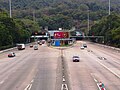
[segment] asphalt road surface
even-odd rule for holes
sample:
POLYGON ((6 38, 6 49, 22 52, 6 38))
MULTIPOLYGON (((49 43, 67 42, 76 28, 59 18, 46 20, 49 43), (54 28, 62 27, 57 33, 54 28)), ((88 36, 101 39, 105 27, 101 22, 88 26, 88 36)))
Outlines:
POLYGON ((104 83, 106 90, 120 90, 120 53, 114 50, 100 46, 90 42, 86 42, 88 47, 83 50, 80 49, 81 45, 82 45, 83 41, 78 41, 74 46, 70 47, 64 48, 62 54, 60 48, 48 47, 45 45, 39 46, 38 50, 34 50, 33 48, 28 47, 24 50, 19 51, 15 49, 14 52, 16 53, 16 57, 10 58, 7 57, 7 56, 9 52, 7 52, 0 54, 0 90, 61 90, 61 86, 62 82, 61 83, 62 78, 61 73, 62 75, 61 61, 60 63, 61 57, 60 59, 61 54, 63 55, 65 63, 65 69, 67 74, 65 79, 70 79, 67 82, 70 90, 98 90, 97 83, 100 82, 104 83), (72 62, 72 55, 76 55, 80 56, 80 62, 72 62))

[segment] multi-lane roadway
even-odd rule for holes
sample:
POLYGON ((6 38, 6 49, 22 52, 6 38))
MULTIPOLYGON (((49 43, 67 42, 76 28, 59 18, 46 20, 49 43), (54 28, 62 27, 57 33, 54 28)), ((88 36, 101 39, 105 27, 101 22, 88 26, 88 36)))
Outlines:
POLYGON ((120 90, 120 53, 114 50, 107 48, 105 48, 99 45, 90 42, 86 42, 88 47, 83 50, 80 49, 81 45, 82 45, 83 41, 79 41, 71 47, 61 48, 49 47, 45 45, 45 44, 38 47, 38 50, 34 50, 34 49, 27 46, 25 50, 18 51, 17 49, 13 50, 16 54, 16 56, 12 58, 8 58, 7 56, 10 51, 9 52, 1 53, 0 56, 0 90, 61 90, 62 84, 65 83, 68 87, 69 90, 99 90, 97 84, 97 83, 102 82, 107 90, 120 90), (80 58, 80 62, 72 62, 72 56, 77 54, 80 58), (65 75, 64 79, 66 80, 64 82, 63 80, 63 74, 65 75))

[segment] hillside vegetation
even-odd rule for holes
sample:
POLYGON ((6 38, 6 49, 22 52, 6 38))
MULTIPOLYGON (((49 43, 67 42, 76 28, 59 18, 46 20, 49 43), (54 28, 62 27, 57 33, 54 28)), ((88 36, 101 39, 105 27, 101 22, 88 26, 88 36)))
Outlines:
POLYGON ((29 38, 30 38, 31 35, 33 31, 37 31, 40 30, 39 27, 40 26, 36 23, 30 20, 26 19, 22 19, 21 20, 19 19, 8 18, 10 17, 5 12, 1 10, 0 13, 0 50, 5 48, 9 48, 10 47, 16 45, 16 43, 27 43, 29 38))
MULTIPOLYGON (((33 12, 34 14, 37 22, 38 20, 39 24, 39 25, 43 27, 48 26, 50 30, 51 29, 57 29, 60 27, 64 28, 65 29, 69 29, 74 26, 77 28, 82 30, 86 32, 87 20, 88 16, 87 18, 88 11, 89 9, 90 17, 90 24, 93 25, 94 21, 100 19, 104 16, 108 15, 108 0, 12 0, 12 14, 14 18, 22 18, 33 19, 33 12), (64 22, 65 21, 67 22, 64 22)), ((111 0, 111 11, 113 12, 120 13, 120 1, 118 0, 111 0)), ((8 1, 9 0, 0 0, 0 8, 7 10, 9 10, 8 1)))
POLYGON ((26 41, 30 36, 32 32, 37 30, 38 31, 42 28, 48 27, 48 29, 52 30, 60 28, 66 29, 70 29, 73 27, 84 32, 86 34, 88 34, 88 27, 87 29, 88 21, 88 15, 89 13, 90 29, 90 34, 91 36, 94 32, 94 35, 100 35, 105 36, 105 43, 111 45, 118 47, 120 47, 119 42, 120 44, 120 33, 119 35, 120 29, 120 18, 120 0, 111 0, 111 14, 112 15, 108 16, 108 11, 109 7, 108 6, 108 1, 110 0, 11 0, 12 2, 12 18, 9 18, 8 13, 9 15, 9 0, 0 0, 0 10, 1 8, 0 17, 0 41, 0 46, 10 45, 14 43, 21 42, 26 42, 26 41), (7 42, 4 43, 5 39, 7 42), (3 38, 6 37, 8 38, 3 38))
MULTIPOLYGON (((97 36, 104 36, 105 44, 110 45, 117 47, 119 47, 120 49, 120 15, 112 14, 112 15, 105 17, 99 21, 94 25, 92 27, 90 31, 90 35, 97 36)), ((98 38, 98 42, 101 42, 101 39, 98 38)))

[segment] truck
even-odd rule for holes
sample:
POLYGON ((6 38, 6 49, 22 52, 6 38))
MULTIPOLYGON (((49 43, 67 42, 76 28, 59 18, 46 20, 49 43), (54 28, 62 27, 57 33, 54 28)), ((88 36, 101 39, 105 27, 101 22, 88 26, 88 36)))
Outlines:
POLYGON ((19 50, 24 50, 25 48, 25 44, 17 44, 18 51, 19 50))

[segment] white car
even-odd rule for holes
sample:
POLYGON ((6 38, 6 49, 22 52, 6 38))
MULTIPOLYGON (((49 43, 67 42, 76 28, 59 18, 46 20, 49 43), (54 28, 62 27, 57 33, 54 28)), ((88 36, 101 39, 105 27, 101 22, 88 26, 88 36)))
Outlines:
POLYGON ((72 58, 73 62, 79 62, 80 60, 79 56, 73 56, 72 58))
POLYGON ((8 57, 15 57, 15 53, 14 52, 10 52, 8 55, 8 57))
POLYGON ((81 46, 81 49, 84 49, 84 46, 81 46))

